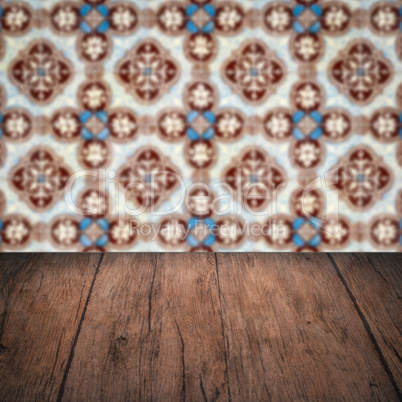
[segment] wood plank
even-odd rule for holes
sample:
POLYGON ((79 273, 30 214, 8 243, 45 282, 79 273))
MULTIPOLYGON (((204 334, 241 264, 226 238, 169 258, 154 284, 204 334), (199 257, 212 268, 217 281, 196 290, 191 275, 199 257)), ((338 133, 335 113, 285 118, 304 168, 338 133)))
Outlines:
POLYGON ((350 290, 355 298, 359 308, 371 330, 379 347, 393 378, 401 396, 400 391, 402 387, 402 297, 402 253, 367 253, 353 254, 335 253, 331 256, 350 290))
POLYGON ((356 310, 335 270, 326 255, 270 254, 218 254, 218 271, 226 347, 228 355, 228 378, 232 400, 396 400, 397 396, 387 374, 356 310))
POLYGON ((62 399, 71 400, 129 400, 141 399, 150 393, 150 378, 144 379, 141 373, 149 370, 150 347, 148 343, 150 319, 149 306, 157 255, 145 253, 132 254, 128 253, 114 253, 105 255, 94 285, 74 352, 74 357, 67 378, 62 399))
POLYGON ((22 400, 56 400, 62 382, 64 373, 98 263, 102 256, 93 254, 23 254, 5 253, 0 256, 0 309, 1 313, 0 332, 1 351, 0 356, 0 401, 22 400))
POLYGON ((199 253, 195 254, 164 254, 160 259, 155 279, 152 315, 153 319, 153 338, 158 354, 155 358, 151 373, 154 386, 152 398, 159 401, 178 400, 200 401, 205 400, 228 400, 227 378, 224 343, 216 268, 215 255, 211 253, 199 253))
POLYGON ((115 254, 106 256, 96 280, 77 344, 70 371, 68 376, 63 399, 68 400, 182 400, 227 399, 227 385, 225 381, 225 357, 214 254, 166 254, 157 256, 149 254, 115 254))

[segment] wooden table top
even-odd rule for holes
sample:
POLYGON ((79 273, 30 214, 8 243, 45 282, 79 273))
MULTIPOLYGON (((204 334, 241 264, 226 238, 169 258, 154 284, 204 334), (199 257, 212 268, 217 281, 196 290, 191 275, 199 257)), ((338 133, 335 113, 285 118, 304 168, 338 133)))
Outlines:
POLYGON ((402 372, 401 301, 402 289, 402 254, 342 254, 236 253, 153 254, 149 253, 71 254, 10 254, 0 255, 0 401, 55 400, 78 401, 106 400, 121 401, 136 400, 177 401, 220 400, 224 401, 309 400, 401 400, 402 372))

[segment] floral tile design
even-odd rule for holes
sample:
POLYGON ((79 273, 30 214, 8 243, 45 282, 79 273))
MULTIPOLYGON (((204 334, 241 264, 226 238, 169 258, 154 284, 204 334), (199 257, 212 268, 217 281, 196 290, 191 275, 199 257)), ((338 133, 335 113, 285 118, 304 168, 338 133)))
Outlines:
POLYGON ((402 0, 342 0, 127 0, 2 0, 0 6, 0 250, 4 251, 329 251, 402 251, 402 0))

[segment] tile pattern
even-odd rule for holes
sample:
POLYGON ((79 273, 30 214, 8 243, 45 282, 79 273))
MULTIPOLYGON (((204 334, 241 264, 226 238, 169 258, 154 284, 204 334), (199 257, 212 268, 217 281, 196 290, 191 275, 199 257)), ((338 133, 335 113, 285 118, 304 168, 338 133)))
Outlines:
POLYGON ((226 251, 313 251, 342 250, 347 251, 402 250, 402 1, 254 0, 126 0, 0 1, 0 246, 2 250, 45 251, 69 250, 74 251, 226 251))

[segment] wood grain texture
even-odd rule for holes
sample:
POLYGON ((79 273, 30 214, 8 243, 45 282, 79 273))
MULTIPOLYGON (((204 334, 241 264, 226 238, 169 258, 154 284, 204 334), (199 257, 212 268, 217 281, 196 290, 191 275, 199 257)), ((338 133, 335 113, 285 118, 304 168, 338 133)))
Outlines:
POLYGON ((140 254, 106 255, 97 277, 77 345, 63 396, 64 400, 173 400, 227 400, 226 365, 214 254, 166 254, 162 255, 140 254))
POLYGON ((294 254, 241 254, 217 254, 218 268, 224 330, 228 360, 228 374, 230 393, 233 400, 395 400, 397 396, 390 380, 355 308, 335 270, 326 255, 309 256, 294 254))
POLYGON ((74 353, 72 362, 64 389, 60 397, 66 401, 121 400, 124 396, 125 400, 146 399, 150 393, 151 381, 146 376, 151 356, 151 346, 149 342, 149 302, 157 256, 152 254, 118 254, 106 254, 96 278, 74 353))
POLYGON ((1 345, 0 356, 0 401, 31 400, 56 400, 70 353, 100 256, 87 254, 1 254, 0 259, 0 341, 1 345))
POLYGON ((367 255, 335 254, 149 254, 61 254, 0 254, 0 400, 63 400, 67 401, 96 400, 184 401, 349 400, 398 400, 401 369, 400 303, 401 273, 401 256, 394 254, 367 255))
POLYGON ((228 391, 226 379, 225 345, 223 336, 215 257, 213 253, 202 253, 195 257, 189 254, 163 254, 158 262, 154 285, 152 303, 152 341, 157 352, 152 365, 151 376, 154 385, 152 399, 164 401, 169 400, 187 400, 191 401, 214 400, 228 400, 228 391))
POLYGON ((345 281, 372 332, 395 382, 401 397, 402 379, 402 275, 402 254, 398 253, 349 254, 339 253, 332 253, 331 256, 345 281))

